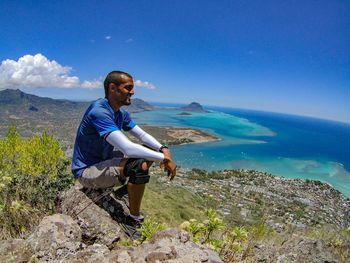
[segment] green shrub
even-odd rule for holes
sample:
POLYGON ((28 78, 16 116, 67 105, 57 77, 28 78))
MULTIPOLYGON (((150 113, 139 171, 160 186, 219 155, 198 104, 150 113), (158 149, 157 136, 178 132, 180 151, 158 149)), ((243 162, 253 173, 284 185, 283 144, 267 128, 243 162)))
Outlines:
POLYGON ((223 243, 221 248, 220 253, 221 258, 223 258, 225 262, 234 262, 242 260, 242 257, 244 253, 248 248, 248 239, 249 241, 248 234, 249 234, 247 230, 243 227, 238 227, 236 226, 231 229, 225 231, 223 235, 223 243))
POLYGON ((211 242, 217 243, 215 242, 219 240, 216 240, 214 237, 215 232, 219 230, 223 229, 224 226, 221 219, 218 216, 216 211, 212 209, 209 209, 205 212, 207 219, 202 222, 199 222, 195 219, 191 219, 188 221, 183 222, 180 226, 180 228, 184 230, 189 232, 192 236, 194 241, 197 242, 204 244, 211 244, 211 242))
POLYGON ((210 209, 205 212, 207 219, 202 222, 198 222, 195 218, 184 222, 180 225, 180 228, 190 233, 195 242, 205 245, 218 252, 221 258, 226 262, 241 262, 245 260, 256 243, 267 236, 268 230, 267 226, 264 224, 254 225, 247 228, 246 227, 236 226, 231 227, 225 226, 215 210, 210 209))
POLYGON ((154 234, 155 234, 158 232, 166 229, 166 225, 165 224, 154 221, 152 218, 146 218, 142 224, 141 228, 140 229, 141 237, 139 241, 142 243, 142 242, 150 240, 154 234))
POLYGON ((60 147, 58 141, 44 132, 41 136, 35 136, 28 139, 23 139, 17 132, 15 127, 9 129, 6 137, 0 140, 0 227, 1 225, 0 239, 17 236, 25 232, 39 220, 43 215, 54 212, 55 206, 55 200, 57 192, 67 187, 73 182, 73 178, 69 170, 69 162, 64 159, 64 153, 60 147))

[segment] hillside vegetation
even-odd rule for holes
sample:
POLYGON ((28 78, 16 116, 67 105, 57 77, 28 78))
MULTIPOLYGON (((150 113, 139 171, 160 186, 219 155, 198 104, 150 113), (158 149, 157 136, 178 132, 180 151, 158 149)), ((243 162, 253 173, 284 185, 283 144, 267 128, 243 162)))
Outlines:
POLYGON ((60 147, 59 143, 51 136, 44 133, 40 136, 35 136, 28 139, 23 139, 14 127, 9 130, 7 135, 4 139, 0 139, 0 239, 18 236, 28 231, 32 226, 36 225, 43 216, 54 212, 55 208, 55 201, 57 193, 73 183, 73 179, 69 169, 69 161, 65 160, 64 153, 60 147))

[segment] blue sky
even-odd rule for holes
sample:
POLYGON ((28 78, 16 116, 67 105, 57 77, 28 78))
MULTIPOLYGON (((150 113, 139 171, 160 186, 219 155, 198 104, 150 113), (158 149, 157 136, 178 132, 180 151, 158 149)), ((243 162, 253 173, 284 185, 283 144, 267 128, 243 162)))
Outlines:
POLYGON ((0 89, 15 88, 38 95, 76 100, 91 100, 104 96, 101 81, 109 71, 116 69, 130 72, 138 82, 135 96, 151 102, 173 102, 188 103, 194 101, 204 104, 290 113, 350 122, 350 1, 342 1, 169 1, 165 0, 151 1, 9 1, 1 0, 0 5, 0 89))

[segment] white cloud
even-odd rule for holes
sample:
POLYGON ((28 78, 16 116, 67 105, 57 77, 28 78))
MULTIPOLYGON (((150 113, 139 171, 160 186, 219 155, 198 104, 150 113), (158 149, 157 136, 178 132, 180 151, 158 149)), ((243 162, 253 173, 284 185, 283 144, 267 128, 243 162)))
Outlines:
POLYGON ((8 88, 13 89, 24 87, 43 88, 51 87, 56 88, 76 88, 78 87, 90 89, 102 88, 103 84, 101 78, 90 81, 85 80, 81 83, 79 77, 70 75, 72 68, 67 66, 62 66, 54 60, 51 61, 41 54, 37 54, 35 55, 26 55, 18 59, 18 61, 7 59, 1 62, 0 69, 0 90, 8 88))
POLYGON ((151 83, 147 81, 136 80, 134 83, 135 86, 140 87, 141 87, 153 90, 154 89, 156 89, 155 85, 154 85, 151 83))
POLYGON ((103 84, 101 80, 94 80, 92 81, 84 81, 81 85, 82 88, 91 89, 102 88, 103 86, 103 84))
POLYGON ((111 36, 106 36, 105 38, 106 40, 110 40, 111 38, 111 36))
POLYGON ((51 61, 41 54, 37 54, 35 55, 26 55, 18 59, 18 61, 7 59, 1 62, 0 69, 0 88, 36 87, 41 88, 46 87, 67 88, 78 87, 80 82, 79 78, 76 76, 70 76, 71 67, 63 66, 58 63, 54 60, 51 61))
POLYGON ((126 43, 130 43, 134 41, 132 40, 134 39, 130 38, 125 41, 126 43))
MULTIPOLYGON (((82 82, 80 81, 79 77, 70 75, 72 68, 67 66, 63 66, 54 60, 50 60, 40 53, 35 55, 25 55, 16 61, 15 60, 7 59, 1 62, 0 69, 0 89, 4 89, 8 88, 13 89, 24 87, 39 88, 76 88, 80 87, 86 89, 92 89, 103 88, 103 83, 102 78, 96 79, 90 81, 86 80, 82 82)), ((155 85, 147 81, 136 80, 134 84, 138 87, 146 88, 151 90, 156 89, 155 85)))

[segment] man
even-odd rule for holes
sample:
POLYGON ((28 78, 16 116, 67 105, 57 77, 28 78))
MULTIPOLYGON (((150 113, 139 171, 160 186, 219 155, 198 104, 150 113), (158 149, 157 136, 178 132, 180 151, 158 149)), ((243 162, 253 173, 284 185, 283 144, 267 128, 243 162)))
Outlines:
POLYGON ((131 98, 134 94, 134 85, 133 78, 127 73, 120 71, 112 71, 107 76, 104 82, 105 98, 99 99, 91 104, 85 113, 78 129, 74 149, 72 167, 72 171, 74 175, 85 188, 92 189, 103 189, 115 186, 123 185, 128 177, 127 189, 129 200, 129 205, 130 215, 128 215, 125 222, 130 226, 139 226, 143 219, 140 213, 140 207, 146 184, 149 180, 148 170, 154 161, 159 161, 164 169, 168 171, 168 175, 171 181, 176 174, 176 166, 171 157, 170 151, 167 147, 162 145, 153 137, 144 131, 137 125, 133 121, 125 110, 120 107, 131 104, 131 98), (130 141, 122 132, 122 130, 130 133, 141 141, 143 145, 137 144, 130 141), (124 157, 118 158, 114 156, 114 148, 123 153, 124 157))

